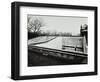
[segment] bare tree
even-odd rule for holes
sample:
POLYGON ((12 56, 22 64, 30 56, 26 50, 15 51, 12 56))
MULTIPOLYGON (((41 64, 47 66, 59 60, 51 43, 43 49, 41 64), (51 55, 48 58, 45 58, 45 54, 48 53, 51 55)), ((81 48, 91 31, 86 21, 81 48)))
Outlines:
POLYGON ((45 26, 44 25, 43 21, 39 18, 34 18, 28 17, 28 32, 36 33, 40 33, 41 31, 41 27, 45 26))

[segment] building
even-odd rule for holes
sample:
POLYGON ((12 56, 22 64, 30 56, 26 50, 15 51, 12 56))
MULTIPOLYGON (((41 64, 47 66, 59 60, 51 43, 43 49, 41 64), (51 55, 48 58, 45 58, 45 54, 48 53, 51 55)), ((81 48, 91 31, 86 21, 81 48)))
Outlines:
POLYGON ((80 29, 80 36, 85 37, 86 38, 86 42, 88 45, 88 26, 89 25, 85 24, 82 26, 81 24, 80 29))

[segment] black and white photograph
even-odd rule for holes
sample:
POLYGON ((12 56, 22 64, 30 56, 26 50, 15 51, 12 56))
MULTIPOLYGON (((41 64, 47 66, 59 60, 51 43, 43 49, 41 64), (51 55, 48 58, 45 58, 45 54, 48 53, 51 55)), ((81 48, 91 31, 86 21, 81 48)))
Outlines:
POLYGON ((12 60, 11 67, 11 75, 12 79, 17 80, 33 79, 48 78, 65 77, 82 76, 93 75, 97 75, 97 24, 97 7, 89 6, 72 5, 50 4, 41 3, 21 2, 13 2, 12 5, 12 53, 11 62, 12 60))
POLYGON ((88 17, 69 16, 56 16, 50 15, 52 16, 46 15, 40 15, 28 14, 27 17, 27 24, 28 40, 27 38, 28 46, 27 44, 28 50, 28 66, 40 66, 57 65, 68 65, 83 64, 87 64, 88 62, 88 17))

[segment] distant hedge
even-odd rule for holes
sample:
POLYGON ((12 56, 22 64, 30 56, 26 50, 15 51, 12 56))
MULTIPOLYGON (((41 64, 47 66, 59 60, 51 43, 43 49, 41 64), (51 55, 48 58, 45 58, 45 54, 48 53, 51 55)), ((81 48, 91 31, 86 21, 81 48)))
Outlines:
POLYGON ((28 32, 28 39, 30 39, 40 36, 38 34, 28 32))

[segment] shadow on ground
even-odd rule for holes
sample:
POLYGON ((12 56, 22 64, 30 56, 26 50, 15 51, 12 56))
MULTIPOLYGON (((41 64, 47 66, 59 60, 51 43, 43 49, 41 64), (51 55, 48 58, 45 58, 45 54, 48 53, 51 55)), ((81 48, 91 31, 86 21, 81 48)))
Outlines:
POLYGON ((46 56, 45 56, 40 53, 39 53, 32 51, 29 50, 28 53, 28 64, 29 68, 31 66, 42 66, 55 65, 70 65, 74 64, 72 65, 77 64, 84 64, 81 62, 79 62, 80 60, 81 59, 71 60, 66 59, 68 60, 60 58, 51 56, 50 55, 46 56))

